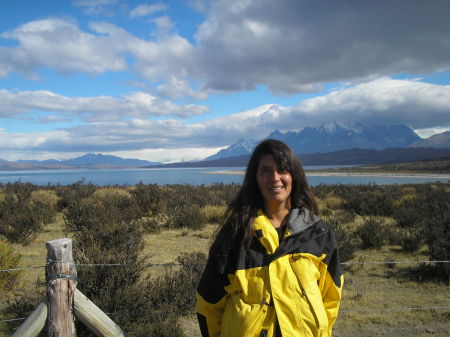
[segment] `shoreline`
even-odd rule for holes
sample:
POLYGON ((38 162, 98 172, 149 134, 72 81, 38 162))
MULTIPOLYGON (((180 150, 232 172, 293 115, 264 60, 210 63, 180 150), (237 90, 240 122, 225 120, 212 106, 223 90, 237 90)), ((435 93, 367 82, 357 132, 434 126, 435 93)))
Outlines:
MULTIPOLYGON (((315 171, 310 171, 306 170, 305 172, 306 176, 336 176, 375 177, 387 177, 406 178, 410 177, 419 178, 433 178, 446 179, 450 180, 450 174, 426 173, 407 173, 385 172, 344 172, 322 171, 321 172, 315 171)), ((244 175, 245 171, 239 170, 234 171, 232 170, 228 170, 226 171, 220 171, 204 172, 207 174, 212 174, 235 175, 244 175)))

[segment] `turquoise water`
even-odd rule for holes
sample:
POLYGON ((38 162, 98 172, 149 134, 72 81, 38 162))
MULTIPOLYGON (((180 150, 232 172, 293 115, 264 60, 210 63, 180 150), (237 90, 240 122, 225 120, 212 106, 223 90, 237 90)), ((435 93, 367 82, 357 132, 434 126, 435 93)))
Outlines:
MULTIPOLYGON (((107 169, 101 170, 97 169, 71 170, 56 170, 0 172, 0 183, 15 182, 19 181, 24 182, 29 182, 38 185, 56 184, 65 185, 71 184, 81 180, 102 186, 111 185, 133 185, 139 183, 164 185, 169 184, 176 184, 205 185, 217 183, 242 183, 243 176, 239 175, 221 174, 215 172, 222 171, 229 171, 244 170, 244 168, 231 168, 224 167, 220 168, 185 168, 141 169, 107 169)), ((409 177, 368 177, 346 176, 309 176, 308 180, 311 185, 328 184, 398 184, 421 183, 440 181, 447 182, 447 179, 409 177)), ((328 168, 323 166, 305 166, 305 169, 324 168, 328 168)))

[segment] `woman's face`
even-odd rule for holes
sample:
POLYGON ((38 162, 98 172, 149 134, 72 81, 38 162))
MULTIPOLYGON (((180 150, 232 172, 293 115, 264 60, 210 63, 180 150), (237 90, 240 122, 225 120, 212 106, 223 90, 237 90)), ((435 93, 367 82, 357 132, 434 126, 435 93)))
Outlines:
POLYGON ((283 171, 279 168, 272 155, 268 154, 261 157, 258 168, 257 175, 257 180, 260 191, 264 199, 266 204, 285 204, 286 208, 290 208, 290 197, 292 189, 292 175, 287 171, 283 171))

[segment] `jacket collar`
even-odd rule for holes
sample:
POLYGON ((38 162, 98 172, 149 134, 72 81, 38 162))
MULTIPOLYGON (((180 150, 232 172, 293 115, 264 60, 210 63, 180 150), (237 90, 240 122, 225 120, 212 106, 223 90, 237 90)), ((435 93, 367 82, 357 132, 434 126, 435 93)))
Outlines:
MULTIPOLYGON (((273 254, 279 245, 278 233, 268 219, 262 210, 258 210, 257 216, 252 223, 257 237, 261 243, 266 249, 269 254, 273 254)), ((287 228, 283 237, 299 234, 316 223, 321 219, 317 216, 311 215, 308 209, 304 208, 291 210, 288 218, 287 228)))
POLYGON ((296 209, 291 210, 289 215, 287 224, 287 228, 289 232, 289 235, 294 235, 304 231, 305 230, 320 221, 320 217, 310 213, 310 212, 307 208, 296 209))

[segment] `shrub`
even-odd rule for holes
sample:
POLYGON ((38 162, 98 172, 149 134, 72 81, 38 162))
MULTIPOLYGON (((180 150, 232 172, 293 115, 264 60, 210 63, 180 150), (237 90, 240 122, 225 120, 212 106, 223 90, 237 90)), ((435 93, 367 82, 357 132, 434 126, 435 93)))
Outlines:
POLYGON ((17 243, 26 244, 32 241, 42 229, 43 224, 42 219, 43 221, 42 211, 37 204, 30 203, 28 200, 20 199, 14 194, 7 194, 4 201, 0 203, 0 234, 7 238, 10 242, 17 243))
POLYGON ((206 205, 200 209, 200 212, 202 217, 206 223, 220 223, 223 219, 226 210, 226 206, 210 205, 206 205))
MULTIPOLYGON (((97 189, 91 196, 78 200, 73 200, 66 208, 66 228, 75 240, 74 258, 80 263, 120 263, 121 266, 80 267, 78 271, 79 282, 78 287, 82 292, 104 311, 111 313, 116 323, 131 336, 163 336, 168 337, 183 336, 183 332, 177 321, 181 311, 192 310, 196 283, 202 270, 198 273, 194 258, 178 258, 182 268, 175 272, 168 272, 157 280, 144 279, 145 259, 140 257, 143 241, 143 227, 153 219, 157 221, 158 217, 150 218, 142 217, 142 212, 132 192, 116 188, 97 189)), ((77 336, 94 336, 84 326, 77 324, 77 336)))
POLYGON ((357 229, 356 234, 361 241, 361 249, 374 248, 378 249, 389 239, 389 232, 385 226, 383 226, 383 220, 372 216, 364 219, 363 224, 357 229))
POLYGON ((355 214, 351 212, 344 210, 339 210, 335 211, 333 216, 341 223, 345 224, 353 222, 355 218, 355 214))
POLYGON ((30 183, 16 182, 12 183, 9 183, 5 184, 3 189, 5 194, 14 195, 21 201, 25 201, 29 200, 32 192, 33 191, 37 189, 37 186, 30 183))
MULTIPOLYGON (((429 249, 430 259, 440 261, 444 260, 449 262, 450 258, 450 243, 449 239, 450 235, 450 210, 448 209, 444 213, 439 215, 430 221, 426 231, 426 242, 428 243, 429 249)), ((437 263, 436 266, 438 273, 446 282, 449 282, 450 272, 450 265, 447 263, 437 263)))
MULTIPOLYGON (((136 291, 140 288, 136 286, 145 267, 144 260, 140 258, 139 253, 143 246, 143 236, 142 227, 136 222, 140 217, 140 210, 131 194, 124 190, 110 188, 102 189, 83 199, 73 199, 65 210, 66 224, 66 230, 74 240, 74 257, 78 264, 121 264, 117 266, 79 267, 78 272, 79 283, 78 288, 91 300, 105 312, 120 312, 126 310, 126 296, 130 296, 134 299, 144 296, 142 291, 137 294, 130 294, 130 291, 136 291)), ((94 336, 83 326, 77 324, 77 336, 94 336)), ((118 315, 117 322, 126 332, 129 327, 130 323, 122 320, 123 315, 118 315)))
POLYGON ((199 282, 206 263, 206 256, 202 253, 186 253, 178 256, 177 261, 181 266, 179 270, 175 271, 167 271, 164 275, 153 280, 149 285, 148 291, 150 295, 153 308, 161 308, 167 306, 171 306, 178 315, 182 315, 193 312, 195 308, 196 288, 199 282))
MULTIPOLYGON (((45 287, 38 281, 35 286, 35 292, 23 291, 22 292, 21 296, 17 296, 10 300, 8 300, 8 306, 3 310, 7 318, 20 318, 29 317, 31 314, 42 301, 45 295, 45 287)), ((8 336, 13 334, 13 333, 23 322, 23 320, 18 320, 14 321, 6 322, 8 332, 9 332, 8 336)), ((44 337, 48 336, 47 327, 44 327, 42 331, 36 337, 44 337)))
POLYGON ((400 232, 400 244, 405 251, 410 252, 415 252, 419 250, 423 243, 423 234, 420 228, 416 227, 411 227, 403 229, 400 232))
POLYGON ((90 196, 93 194, 98 187, 91 183, 85 184, 84 179, 81 180, 73 184, 65 186, 61 186, 59 185, 55 186, 55 190, 58 196, 59 196, 58 209, 62 211, 70 204, 76 203, 76 201, 90 196))
POLYGON ((338 218, 334 217, 328 217, 324 219, 331 227, 335 234, 339 252, 339 255, 342 263, 353 259, 358 248, 357 242, 356 242, 354 233, 353 233, 344 227, 342 222, 340 222, 338 218))
POLYGON ((338 197, 331 195, 329 196, 327 196, 323 201, 323 207, 334 210, 340 209, 342 206, 344 202, 344 200, 338 197))
POLYGON ((186 227, 192 229, 202 229, 207 224, 200 210, 200 207, 196 205, 182 205, 180 208, 174 209, 172 214, 169 214, 168 224, 170 228, 182 228, 186 227))
POLYGON ((30 197, 30 201, 32 208, 36 211, 35 215, 40 218, 40 220, 43 224, 47 224, 52 222, 57 212, 58 198, 55 191, 51 190, 36 190, 31 193, 30 197))
POLYGON ((158 214, 164 210, 164 202, 162 192, 160 187, 154 184, 146 185, 141 182, 133 187, 130 191, 133 195, 138 205, 143 213, 150 216, 158 214))
POLYGON ((161 232, 163 226, 166 222, 167 221, 165 217, 163 216, 156 216, 152 217, 143 217, 137 220, 136 224, 142 227, 143 231, 148 234, 156 234, 161 232))
MULTIPOLYGON (((20 265, 22 258, 20 254, 15 252, 11 244, 7 241, 4 238, 0 237, 0 270, 5 270, 17 268, 20 265)), ((11 290, 18 281, 22 273, 19 271, 13 271, 9 272, 0 272, 0 292, 5 292, 11 290)))
POLYGON ((109 204, 117 206, 125 202, 125 203, 130 202, 133 198, 130 192, 122 188, 114 187, 107 187, 103 188, 99 188, 92 194, 92 198, 97 199, 109 204))

